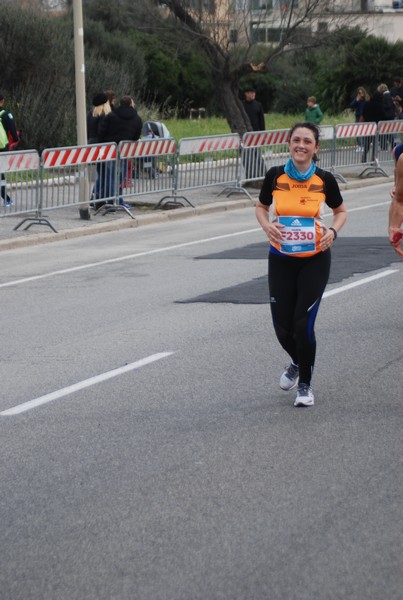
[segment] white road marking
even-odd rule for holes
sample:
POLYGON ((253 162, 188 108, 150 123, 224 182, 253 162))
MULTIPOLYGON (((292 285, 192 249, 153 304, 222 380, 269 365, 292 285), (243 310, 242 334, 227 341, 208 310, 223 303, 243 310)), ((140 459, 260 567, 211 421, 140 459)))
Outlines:
POLYGON ((386 201, 385 201, 377 203, 371 205, 367 205, 354 208, 348 208, 346 213, 350 213, 365 210, 383 206, 388 205, 390 204, 390 200, 386 201))
POLYGON ((328 291, 324 292, 323 297, 324 298, 340 293, 365 284, 392 274, 399 272, 399 269, 388 269, 372 276, 366 277, 354 282, 333 289, 328 291))
MULTIPOLYGON (((0 288, 4 288, 14 286, 48 278, 106 265, 167 252, 173 250, 212 242, 258 232, 262 232, 262 228, 258 227, 250 229, 223 235, 191 241, 155 249, 123 256, 85 264, 77 266, 28 277, 7 282, 0 284, 0 288)), ((359 207, 347 210, 350 213, 391 204, 390 201, 359 207)), ((323 217, 328 217, 332 213, 326 213, 323 217)))
POLYGON ((45 395, 0 412, 0 416, 13 416, 25 412, 42 405, 102 382, 126 373, 167 357, 175 352, 161 352, 144 358, 137 361, 90 378, 77 383, 55 391, 45 395))

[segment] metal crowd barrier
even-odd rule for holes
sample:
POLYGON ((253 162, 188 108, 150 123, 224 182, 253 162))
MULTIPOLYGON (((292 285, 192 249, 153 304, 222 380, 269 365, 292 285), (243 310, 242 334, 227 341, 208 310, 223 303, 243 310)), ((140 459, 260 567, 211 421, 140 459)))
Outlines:
POLYGON ((36 215, 24 219, 15 229, 17 229, 28 221, 31 222, 24 228, 27 229, 34 224, 46 225, 56 232, 48 218, 43 216, 43 210, 50 210, 87 204, 90 198, 95 202, 96 183, 102 186, 102 198, 113 204, 115 200, 116 158, 117 154, 116 143, 106 144, 45 149, 39 162, 38 179, 36 187, 36 204, 32 209, 36 215))
POLYGON ((180 140, 178 147, 176 193, 179 191, 219 185, 236 186, 239 179, 240 136, 236 134, 227 134, 204 137, 185 138, 180 140))
POLYGON ((165 192, 171 193, 161 198, 157 206, 159 206, 170 199, 176 204, 176 183, 177 173, 176 158, 177 152, 175 140, 167 138, 154 138, 130 142, 126 141, 121 142, 118 149, 120 181, 120 196, 124 201, 140 196, 165 192))
POLYGON ((392 121, 382 121, 378 123, 378 129, 377 133, 378 141, 378 156, 379 162, 386 164, 393 164, 392 150, 395 145, 403 141, 403 120, 396 120, 392 121))
POLYGON ((378 128, 376 122, 366 122, 364 123, 357 123, 336 125, 335 130, 336 143, 335 148, 335 158, 331 169, 337 177, 346 183, 346 180, 338 170, 347 167, 362 167, 359 177, 371 174, 381 174, 387 177, 387 173, 380 167, 378 156, 378 128))
POLYGON ((241 143, 241 161, 240 178, 242 183, 254 181, 258 181, 264 178, 265 174, 272 166, 276 166, 284 163, 288 158, 288 146, 289 128, 280 130, 255 132, 248 132, 243 135, 241 143))
MULTIPOLYGON (((241 154, 241 183, 262 180, 269 169, 273 166, 277 166, 283 164, 288 160, 289 156, 288 139, 289 141, 289 129, 255 132, 248 132, 243 135, 241 142, 242 151, 241 154)), ((324 126, 320 128, 320 155, 319 153, 320 166, 325 169, 330 169, 331 167, 334 155, 334 126, 324 126)))
POLYGON ((39 175, 39 153, 35 150, 29 150, 27 151, 5 152, 0 154, 0 166, 1 204, 0 217, 15 215, 21 215, 36 212, 38 203, 39 175))
MULTIPOLYGON (((16 228, 27 222, 47 225, 56 231, 44 216, 42 211, 91 203, 95 210, 114 211, 122 209, 134 218, 127 203, 148 195, 167 193, 156 204, 156 209, 168 201, 172 204, 192 204, 181 192, 213 186, 223 186, 221 193, 243 192, 251 198, 250 194, 242 185, 247 182, 261 181, 270 167, 286 163, 289 156, 288 140, 289 129, 247 133, 241 137, 237 134, 216 135, 181 139, 177 145, 174 139, 162 138, 145 139, 134 142, 124 141, 117 148, 116 143, 46 149, 40 159, 36 150, 0 153, 0 165, 2 196, 6 198, 5 189, 13 203, 2 207, 1 216, 31 213, 16 228)), ((320 127, 320 141, 319 166, 334 173, 335 177, 346 181, 341 171, 345 168, 361 168, 360 177, 376 173, 388 176, 381 164, 392 164, 392 145, 403 139, 403 120, 374 123, 354 123, 320 127)))
POLYGON ((45 149, 41 158, 41 184, 39 210, 40 211, 86 204, 90 201, 96 209, 98 199, 112 205, 116 202, 117 168, 117 145, 113 143, 106 143, 83 146, 45 149))

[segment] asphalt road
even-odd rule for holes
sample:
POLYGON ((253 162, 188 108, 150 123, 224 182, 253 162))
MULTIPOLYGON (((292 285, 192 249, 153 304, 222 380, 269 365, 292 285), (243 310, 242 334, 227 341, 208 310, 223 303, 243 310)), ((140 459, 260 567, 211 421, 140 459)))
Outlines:
POLYGON ((280 391, 277 381, 287 360, 274 337, 265 293, 266 243, 251 208, 1 252, 2 342, 0 420, 2 459, 0 466, 0 598, 8 600, 401 600, 403 587, 402 377, 403 370, 402 317, 403 267, 385 241, 389 184, 344 193, 350 217, 334 248, 332 277, 317 319, 318 354, 314 380, 315 408, 294 409, 294 394, 280 391))

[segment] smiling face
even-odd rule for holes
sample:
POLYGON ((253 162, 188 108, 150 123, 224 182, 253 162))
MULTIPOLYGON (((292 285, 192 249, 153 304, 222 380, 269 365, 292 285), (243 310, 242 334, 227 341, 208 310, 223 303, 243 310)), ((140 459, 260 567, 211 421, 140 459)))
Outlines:
POLYGON ((312 130, 306 127, 297 127, 293 132, 290 139, 289 146, 290 154, 296 168, 302 172, 308 169, 312 162, 314 155, 319 150, 319 145, 316 141, 315 136, 312 130))

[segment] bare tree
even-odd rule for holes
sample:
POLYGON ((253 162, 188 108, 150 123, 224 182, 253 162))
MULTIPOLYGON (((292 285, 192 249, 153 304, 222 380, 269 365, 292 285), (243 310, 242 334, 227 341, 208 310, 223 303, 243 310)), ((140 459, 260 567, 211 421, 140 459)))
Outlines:
POLYGON ((159 14, 165 16, 165 22, 175 26, 184 43, 194 44, 203 52, 212 69, 216 97, 220 107, 229 124, 231 131, 242 133, 252 128, 239 97, 239 82, 242 77, 251 73, 260 74, 268 72, 271 64, 277 57, 286 52, 294 52, 323 44, 329 30, 352 22, 351 12, 348 16, 342 14, 342 8, 336 0, 165 0, 163 4, 154 1, 153 4, 158 6, 159 14))

